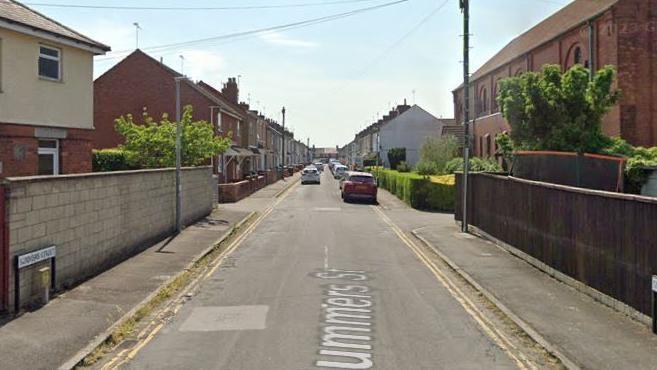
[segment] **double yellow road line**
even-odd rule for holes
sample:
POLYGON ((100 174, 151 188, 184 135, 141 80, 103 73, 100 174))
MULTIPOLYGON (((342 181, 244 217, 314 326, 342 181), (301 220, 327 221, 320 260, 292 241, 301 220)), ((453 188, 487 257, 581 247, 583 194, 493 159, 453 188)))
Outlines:
POLYGON ((501 349, 507 353, 520 369, 533 370, 538 368, 533 363, 522 354, 508 337, 495 326, 493 322, 487 318, 478 306, 467 296, 465 292, 456 285, 453 280, 437 267, 424 250, 415 244, 415 242, 409 237, 377 206, 371 206, 381 219, 386 223, 405 245, 411 249, 420 261, 432 272, 435 277, 481 328, 501 349))

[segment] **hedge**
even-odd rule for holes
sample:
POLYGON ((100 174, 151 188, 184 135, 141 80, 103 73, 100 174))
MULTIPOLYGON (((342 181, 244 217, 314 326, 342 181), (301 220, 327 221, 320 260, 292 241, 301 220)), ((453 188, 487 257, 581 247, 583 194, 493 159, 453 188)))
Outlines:
POLYGON ((454 211, 455 207, 456 189, 453 175, 443 176, 435 176, 429 179, 412 172, 406 173, 401 173, 397 171, 377 168, 372 171, 377 178, 378 186, 389 191, 393 194, 412 207, 421 210, 444 211, 454 211))
POLYGON ((135 163, 133 153, 125 150, 114 148, 116 149, 111 149, 93 150, 92 165, 94 172, 106 172, 138 169, 135 163))

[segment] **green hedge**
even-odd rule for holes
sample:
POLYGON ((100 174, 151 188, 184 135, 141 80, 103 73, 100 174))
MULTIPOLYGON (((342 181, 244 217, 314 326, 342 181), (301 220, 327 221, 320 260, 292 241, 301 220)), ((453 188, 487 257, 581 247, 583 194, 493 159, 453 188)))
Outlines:
POLYGON ((102 149, 102 150, 93 150, 92 165, 94 172, 106 172, 138 169, 134 156, 132 152, 120 149, 102 149))
POLYGON ((438 183, 412 172, 406 173, 402 173, 393 170, 379 169, 374 169, 373 172, 377 179, 378 186, 389 191, 400 199, 414 208, 423 210, 444 211, 454 211, 455 207, 456 189, 455 185, 438 183))

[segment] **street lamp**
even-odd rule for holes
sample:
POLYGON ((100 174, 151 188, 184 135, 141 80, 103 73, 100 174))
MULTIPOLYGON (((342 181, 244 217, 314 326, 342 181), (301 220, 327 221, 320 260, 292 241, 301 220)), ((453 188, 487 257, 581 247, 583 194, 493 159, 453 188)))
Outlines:
POLYGON ((284 180, 285 174, 285 118, 286 110, 284 106, 282 109, 282 165, 281 169, 282 173, 282 177, 284 180))
POLYGON ((181 176, 181 137, 182 133, 181 118, 181 110, 180 87, 182 79, 183 80, 187 78, 183 76, 179 77, 175 77, 176 93, 176 141, 175 143, 176 159, 175 188, 176 200, 175 229, 178 234, 182 231, 182 199, 181 195, 182 191, 181 176))

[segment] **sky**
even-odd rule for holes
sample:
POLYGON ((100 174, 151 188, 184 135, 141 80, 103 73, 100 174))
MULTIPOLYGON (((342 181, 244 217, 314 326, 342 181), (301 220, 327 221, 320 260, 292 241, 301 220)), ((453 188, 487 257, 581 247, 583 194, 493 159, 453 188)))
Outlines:
MULTIPOLYGON (((26 4, 85 35, 112 47, 112 52, 94 59, 94 78, 100 76, 136 47, 136 21, 139 25, 139 48, 195 80, 203 80, 220 89, 227 78, 239 76, 240 99, 273 119, 280 121, 282 106, 286 107, 286 122, 297 138, 320 147, 342 146, 353 140, 355 134, 404 101, 417 104, 437 117, 450 118, 454 116, 451 91, 462 82, 462 18, 458 0, 409 0, 309 26, 249 34, 244 37, 217 39, 161 49, 155 47, 284 25, 391 3, 396 0, 24 0, 26 4), (36 4, 63 4, 105 6, 195 8, 239 7, 248 9, 210 10, 135 10, 50 7, 36 4)), ((567 4, 571 0, 471 0, 471 63, 473 72, 515 37, 567 4)))

